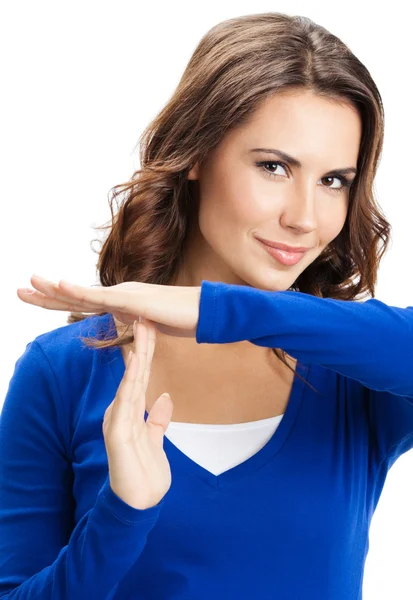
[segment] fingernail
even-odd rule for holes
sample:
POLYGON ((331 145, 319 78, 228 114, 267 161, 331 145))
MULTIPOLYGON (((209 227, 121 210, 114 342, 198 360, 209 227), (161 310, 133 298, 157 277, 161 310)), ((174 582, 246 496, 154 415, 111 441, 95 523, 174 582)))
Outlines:
POLYGON ((129 351, 127 362, 127 366, 129 365, 132 357, 133 352, 131 351, 129 351))
POLYGON ((26 288, 22 288, 24 289, 20 289, 20 291, 27 294, 31 294, 35 293, 35 290, 28 289, 26 288))
POLYGON ((143 320, 142 316, 138 316, 138 322, 141 323, 143 322, 143 320))

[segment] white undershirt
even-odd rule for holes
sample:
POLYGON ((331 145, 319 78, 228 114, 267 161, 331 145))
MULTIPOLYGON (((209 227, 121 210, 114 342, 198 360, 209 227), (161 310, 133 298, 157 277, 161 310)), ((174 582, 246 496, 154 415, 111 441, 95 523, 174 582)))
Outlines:
POLYGON ((218 475, 243 462, 255 454, 264 447, 276 430, 283 416, 279 415, 271 418, 251 422, 232 424, 196 424, 171 421, 165 433, 166 437, 187 456, 202 467, 214 474, 218 475))

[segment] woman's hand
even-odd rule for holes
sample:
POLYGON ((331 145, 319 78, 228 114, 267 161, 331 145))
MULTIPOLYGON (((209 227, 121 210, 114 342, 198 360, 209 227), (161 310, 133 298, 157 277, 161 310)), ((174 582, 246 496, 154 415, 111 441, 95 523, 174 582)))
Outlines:
POLYGON ((169 462, 163 447, 163 437, 172 417, 173 405, 170 395, 162 394, 153 405, 145 422, 146 393, 156 340, 156 328, 144 319, 142 323, 136 323, 134 334, 134 347, 114 400, 106 409, 102 426, 108 461, 110 486, 113 492, 126 503, 134 508, 142 510, 155 506, 160 502, 170 488, 172 479, 169 462))
POLYGON ((84 287, 61 280, 56 284, 33 274, 31 282, 35 290, 20 288, 16 291, 18 296, 24 302, 50 310, 77 311, 86 313, 108 312, 113 314, 117 320, 129 326, 141 316, 153 322, 159 331, 168 335, 183 337, 195 337, 199 316, 199 310, 201 287, 185 286, 161 285, 137 282, 127 282, 107 287, 100 286, 84 287))

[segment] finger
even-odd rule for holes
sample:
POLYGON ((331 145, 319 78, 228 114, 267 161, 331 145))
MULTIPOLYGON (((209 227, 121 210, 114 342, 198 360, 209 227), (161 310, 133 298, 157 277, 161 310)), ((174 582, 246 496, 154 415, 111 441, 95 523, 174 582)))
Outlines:
POLYGON ((134 352, 136 353, 138 364, 132 402, 133 404, 134 423, 140 428, 144 422, 144 415, 146 403, 146 397, 144 387, 145 372, 147 368, 148 352, 148 331, 145 323, 136 321, 135 326, 134 352))
POLYGON ((25 291, 24 289, 18 288, 17 293, 19 299, 28 304, 30 304, 51 310, 71 311, 84 312, 88 312, 83 305, 78 305, 71 302, 66 302, 50 298, 41 292, 35 291, 33 293, 25 291))
POLYGON ((165 433, 170 423, 173 412, 173 404, 170 395, 163 393, 154 403, 148 416, 146 423, 150 430, 151 437, 154 442, 162 447, 165 433))
POLYGON ((113 408, 113 401, 112 401, 105 411, 103 420, 102 425, 102 426, 104 433, 106 429, 109 425, 111 421, 111 415, 113 408))
POLYGON ((118 309, 122 312, 127 313, 136 314, 136 297, 138 293, 136 289, 129 291, 123 288, 120 291, 118 285, 110 286, 105 286, 85 287, 70 283, 64 280, 60 280, 58 286, 62 293, 79 303, 95 306, 99 306, 104 310, 109 307, 109 313, 112 308, 118 309))
POLYGON ((110 417, 113 407, 113 400, 106 409, 104 415, 104 421, 108 419, 110 419, 110 417))
POLYGON ((147 350, 145 360, 141 393, 143 397, 141 401, 137 403, 136 410, 136 419, 140 422, 144 422, 144 415, 146 408, 146 396, 150 374, 156 339, 156 330, 153 323, 141 316, 141 322, 145 325, 147 336, 146 346, 147 350))
POLYGON ((130 424, 132 412, 131 408, 133 395, 138 368, 138 361, 135 353, 131 352, 128 358, 123 377, 117 390, 110 415, 114 424, 130 424))
POLYGON ((156 328, 153 322, 141 316, 143 322, 146 324, 148 331, 148 349, 147 362, 144 377, 143 389, 145 394, 147 390, 151 369, 154 352, 155 347, 156 343, 156 328))
MULTIPOLYGON (((31 279, 32 285, 38 290, 48 296, 57 300, 73 303, 73 297, 60 289, 58 285, 48 280, 35 275, 33 275, 31 279)), ((85 308, 90 308, 91 311, 93 311, 95 307, 93 303, 77 302, 78 305, 84 305, 85 308)))

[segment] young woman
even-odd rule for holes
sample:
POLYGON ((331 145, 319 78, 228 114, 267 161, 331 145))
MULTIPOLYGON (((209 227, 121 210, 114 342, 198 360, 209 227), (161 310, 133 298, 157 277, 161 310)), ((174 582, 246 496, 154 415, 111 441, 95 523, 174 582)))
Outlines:
POLYGON ((389 241, 390 225, 379 211, 372 189, 383 141, 382 99, 367 69, 340 40, 307 18, 268 13, 231 19, 213 27, 199 43, 171 100, 142 136, 141 169, 115 193, 126 192, 100 253, 98 264, 101 286, 88 288, 32 278, 32 294, 18 290, 20 300, 48 309, 71 311, 67 325, 36 337, 17 361, 0 418, 0 597, 14 599, 219 599, 346 600, 360 598, 370 522, 390 467, 400 455, 413 447, 413 308, 391 307, 372 297, 379 263, 389 241))

